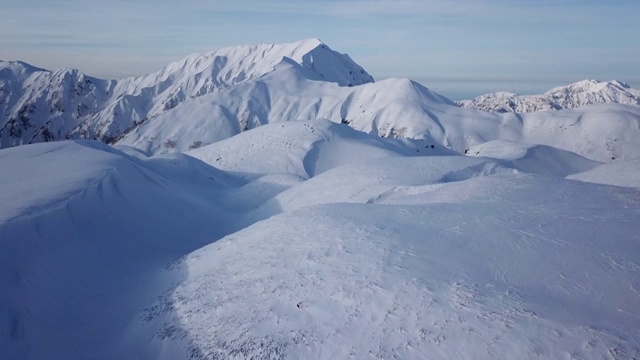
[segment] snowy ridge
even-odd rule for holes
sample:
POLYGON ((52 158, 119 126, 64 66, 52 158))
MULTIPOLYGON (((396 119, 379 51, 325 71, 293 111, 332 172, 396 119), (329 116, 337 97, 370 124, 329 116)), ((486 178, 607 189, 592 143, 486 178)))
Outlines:
POLYGON ((585 80, 567 85, 554 88, 540 95, 519 95, 507 92, 499 92, 482 95, 472 100, 464 100, 456 102, 462 107, 500 113, 509 112, 526 113, 540 111, 576 108, 591 104, 598 104, 615 103, 631 105, 640 105, 640 90, 634 89, 625 83, 615 80, 608 81, 585 80))
MULTIPOLYGON (((193 55, 167 66, 154 74, 120 80, 102 80, 89 77, 76 70, 43 71, 21 63, 3 63, 0 73, 1 106, 7 115, 0 129, 0 148, 27 143, 65 139, 94 139, 136 148, 148 155, 172 152, 183 152, 205 146, 266 124, 297 120, 326 120, 345 123, 357 130, 382 137, 420 139, 462 154, 470 148, 489 141, 498 140, 546 145, 573 152, 596 161, 614 161, 640 157, 640 107, 621 104, 595 105, 555 112, 516 115, 512 113, 496 114, 461 108, 446 98, 408 79, 392 78, 377 82, 347 56, 333 51, 316 38, 289 44, 239 46, 193 55)), ((586 83, 575 85, 586 94, 609 86, 586 83)), ((612 82, 612 86, 631 91, 624 83, 612 82)), ((578 94, 578 90, 572 88, 564 93, 578 94)), ((554 89, 554 93, 562 93, 562 89, 554 89)))
POLYGON ((546 145, 573 152, 590 159, 602 162, 640 157, 640 107, 616 104, 594 105, 577 109, 569 109, 557 112, 522 114, 495 114, 457 107, 451 101, 408 79, 393 78, 355 87, 342 87, 325 82, 305 80, 297 67, 283 63, 278 70, 256 81, 245 83, 192 100, 174 111, 181 113, 166 112, 136 128, 118 140, 117 144, 135 147, 150 155, 167 152, 183 152, 209 144, 266 124, 297 120, 312 120, 323 119, 345 123, 357 130, 383 137, 420 139, 462 154, 471 147, 493 140, 503 140, 546 145))
POLYGON ((327 120, 272 123, 184 154, 169 154, 148 158, 135 148, 116 149, 97 142, 74 141, 29 145, 0 150, 0 178, 0 332, 1 355, 14 359, 105 358, 203 359, 218 358, 424 358, 424 353, 443 359, 599 358, 630 359, 640 357, 640 283, 639 190, 564 179, 566 175, 584 178, 601 178, 604 171, 637 178, 637 165, 601 164, 549 147, 496 142, 473 148, 477 156, 463 156, 425 140, 379 138, 327 120))
POLYGON ((51 141, 65 138, 69 130, 79 122, 90 117, 98 111, 109 98, 108 94, 113 82, 89 77, 74 69, 60 69, 56 71, 49 71, 36 68, 22 62, 2 62, 0 66, 0 108, 3 112, 3 117, 0 121, 0 146, 4 147, 33 142, 51 141))
POLYGON ((310 79, 336 83, 341 86, 354 86, 374 81, 372 77, 346 55, 334 52, 318 39, 308 39, 296 43, 284 44, 228 47, 202 54, 195 54, 169 65, 154 74, 119 80, 102 80, 86 76, 77 70, 65 69, 52 72, 35 68, 27 64, 16 62, 0 62, 0 108, 4 114, 0 122, 0 147, 16 146, 22 144, 65 139, 96 139, 109 142, 141 123, 177 106, 186 100, 196 98, 214 91, 252 80, 274 71, 274 67, 289 58, 302 69, 302 74, 310 79))
POLYGON ((358 130, 384 137, 430 137, 426 131, 433 127, 441 128, 433 119, 431 109, 458 110, 449 100, 408 79, 390 79, 355 87, 343 87, 327 82, 307 80, 301 68, 293 64, 281 63, 276 71, 256 81, 240 84, 190 101, 179 109, 179 120, 174 112, 166 112, 131 131, 118 140, 117 144, 136 147, 150 154, 166 152, 182 152, 218 141, 265 124, 288 121, 325 119, 345 123, 358 130))
MULTIPOLYGON (((619 104, 592 105, 555 112, 538 112, 520 115, 510 112, 499 114, 461 108, 448 99, 408 79, 392 78, 377 82, 347 56, 333 51, 317 39, 308 39, 296 43, 229 47, 206 53, 193 55, 167 66, 154 74, 119 80, 101 80, 87 76, 76 70, 44 71, 22 63, 3 63, 0 72, 0 106, 6 115, 0 128, 0 147, 64 139, 94 139, 136 148, 148 155, 172 152, 183 152, 205 146, 266 124, 297 120, 326 120, 345 123, 357 130, 382 137, 420 139, 462 154, 470 148, 489 141, 498 140, 546 145, 573 152, 596 161, 615 161, 640 157, 640 106, 619 104)), ((614 86, 631 94, 634 90, 619 82, 601 83, 585 82, 566 89, 554 89, 552 93, 587 99, 594 93, 614 86)), ((516 95, 504 93, 501 97, 510 98, 516 95)))

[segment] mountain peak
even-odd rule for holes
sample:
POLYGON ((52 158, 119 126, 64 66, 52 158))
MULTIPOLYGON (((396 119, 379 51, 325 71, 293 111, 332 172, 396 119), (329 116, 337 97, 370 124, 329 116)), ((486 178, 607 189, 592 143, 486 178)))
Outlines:
POLYGON ((554 88, 542 94, 536 95, 517 95, 503 92, 499 92, 482 95, 472 100, 465 100, 457 102, 462 107, 494 112, 517 112, 522 113, 546 110, 556 110, 570 108, 576 108, 591 104, 619 103, 623 104, 640 105, 640 90, 633 89, 625 83, 617 80, 603 81, 587 79, 554 88))
POLYGON ((24 62, 20 61, 6 61, 0 60, 0 80, 8 81, 12 79, 19 81, 25 81, 28 77, 37 72, 48 71, 41 68, 36 67, 24 62))
POLYGON ((573 83, 568 85, 555 88, 548 92, 552 92, 557 89, 563 89, 567 88, 573 91, 598 92, 606 91, 606 89, 632 89, 629 85, 621 81, 615 80, 603 81, 593 80, 584 80, 573 83))
POLYGON ((612 84, 623 88, 626 89, 630 89, 630 86, 626 83, 621 81, 615 80, 610 81, 612 84))
MULTIPOLYGON (((333 51, 319 39, 311 38, 291 43, 230 46, 201 53, 192 54, 181 60, 170 64, 156 73, 147 75, 148 81, 141 81, 146 84, 158 81, 183 82, 197 83, 196 96, 221 88, 258 78, 274 71, 277 65, 282 62, 283 58, 290 58, 303 68, 312 71, 305 71, 304 75, 314 80, 320 80, 337 83, 341 86, 350 86, 373 82, 373 78, 347 55, 333 51)), ((127 79, 128 83, 135 80, 127 79)), ((141 78, 135 78, 137 82, 141 78)))
POLYGON ((181 60, 170 64, 155 73, 118 80, 103 80, 86 76, 78 70, 66 68, 50 71, 46 71, 21 62, 0 62, 0 110, 5 116, 0 121, 0 147, 64 138, 88 138, 110 141, 142 123, 180 105, 186 101, 247 83, 264 81, 266 75, 275 75, 280 82, 287 82, 291 75, 304 81, 311 80, 347 87, 373 82, 373 78, 347 55, 333 51, 319 39, 312 38, 290 43, 231 46, 188 56, 181 60), (278 66, 284 62, 290 66, 278 66))
POLYGON ((292 43, 295 44, 299 44, 300 47, 307 47, 311 49, 315 48, 319 46, 326 45, 318 38, 308 38, 292 43))

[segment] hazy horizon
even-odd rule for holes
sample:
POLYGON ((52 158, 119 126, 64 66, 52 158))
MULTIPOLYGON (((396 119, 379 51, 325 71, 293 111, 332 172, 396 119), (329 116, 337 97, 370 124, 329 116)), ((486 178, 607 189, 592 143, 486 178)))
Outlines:
POLYGON ((134 2, 119 0, 87 3, 79 0, 56 2, 41 0, 10 0, 4 3, 0 24, 0 60, 18 60, 49 69, 67 67, 76 68, 89 75, 104 78, 117 78, 154 72, 169 63, 191 54, 233 45, 290 42, 317 37, 338 52, 347 53, 377 79, 393 76, 410 78, 451 97, 484 93, 488 89, 535 92, 583 79, 618 80, 640 85, 640 21, 640 1, 630 0, 595 1, 591 0, 509 0, 334 0, 316 1, 269 0, 268 6, 256 0, 240 0, 233 2, 190 0, 179 2, 142 0, 134 2), (495 88, 496 82, 514 86, 495 88), (484 85, 478 86, 478 79, 486 80, 484 85), (461 89, 462 85, 474 88, 461 89))
MULTIPOLYGON (((633 88, 640 89, 640 79, 602 78, 576 78, 540 79, 506 78, 502 77, 481 79, 475 78, 463 78, 459 77, 451 78, 415 76, 398 74, 394 75, 378 76, 363 66, 373 77, 375 81, 391 78, 408 78, 454 101, 474 98, 481 95, 501 91, 512 92, 521 95, 541 94, 555 87, 567 85, 582 80, 590 80, 607 81, 616 80, 624 82, 633 88)), ((89 72, 81 68, 76 68, 89 76, 105 79, 119 79, 144 75, 160 70, 161 66, 154 70, 118 76, 106 76, 89 72)), ((72 66, 61 66, 53 68, 42 67, 37 64, 19 59, 13 59, 9 60, 0 58, 0 61, 22 61, 46 70, 56 70, 62 68, 75 68, 72 66)), ((169 65, 170 61, 163 65, 169 65)))
POLYGON ((411 80, 413 80, 430 89, 454 101, 459 100, 471 99, 484 94, 502 91, 511 92, 520 95, 529 95, 540 94, 559 86, 564 86, 582 80, 594 80, 605 81, 616 80, 624 82, 633 88, 640 89, 640 81, 628 81, 625 79, 562 79, 555 80, 547 79, 536 80, 530 79, 488 79, 484 80, 470 79, 444 79, 416 78, 411 80))

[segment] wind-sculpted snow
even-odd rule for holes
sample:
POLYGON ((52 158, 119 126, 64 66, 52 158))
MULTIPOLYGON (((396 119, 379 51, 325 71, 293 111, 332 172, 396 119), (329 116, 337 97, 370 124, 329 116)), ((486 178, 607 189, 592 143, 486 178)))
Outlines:
POLYGON ((589 170, 583 172, 572 174, 566 178, 577 180, 593 183, 630 187, 640 188, 640 158, 627 161, 610 164, 604 164, 589 170))
POLYGON ((422 141, 408 141, 400 139, 383 139, 360 132, 343 125, 325 121, 298 121, 289 123, 275 124, 255 129, 226 140, 186 153, 214 166, 230 172, 247 176, 260 176, 271 173, 286 174, 293 174, 305 180, 338 166, 389 157, 399 157, 426 154, 436 155, 451 152, 441 148, 432 148, 429 143, 422 141))
MULTIPOLYGON (((425 358, 461 359, 536 358, 630 359, 640 357, 640 267, 640 198, 637 190, 563 179, 569 172, 585 180, 600 164, 553 148, 495 142, 473 149, 477 156, 462 156, 426 140, 389 139, 368 135, 326 120, 271 123, 188 153, 194 156, 171 154, 148 158, 139 149, 120 146, 117 150, 97 142, 66 142, 30 145, 0 150, 0 356, 14 359, 113 358, 196 359, 257 358, 425 358)), ((605 171, 639 177, 632 169, 612 166, 605 171)))
POLYGON ((465 108, 472 108, 480 110, 501 113, 510 112, 525 113, 548 110, 557 110, 571 108, 576 108, 591 104, 617 103, 631 105, 640 105, 640 90, 634 89, 625 83, 615 80, 603 82, 595 80, 585 80, 568 85, 554 88, 540 95, 520 95, 508 92, 499 92, 482 95, 472 100, 457 101, 459 105, 465 108))
POLYGON ((138 161, 97 142, 62 142, 3 149, 0 153, 0 266, 0 358, 16 359, 114 358, 113 351, 123 347, 122 331, 141 308, 154 299, 153 291, 158 286, 164 287, 167 280, 156 276, 168 261, 197 248, 230 231, 224 212, 215 205, 215 194, 229 186, 229 177, 208 166, 203 169, 194 158, 188 158, 190 173, 172 179, 172 168, 180 165, 179 159, 156 160, 152 163, 138 161))

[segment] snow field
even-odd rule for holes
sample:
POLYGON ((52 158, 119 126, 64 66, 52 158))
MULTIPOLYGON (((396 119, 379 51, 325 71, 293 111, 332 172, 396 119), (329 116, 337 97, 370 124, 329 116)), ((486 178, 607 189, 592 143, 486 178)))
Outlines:
POLYGON ((538 358, 626 359, 640 356, 640 273, 639 227, 640 201, 637 188, 616 187, 563 179, 569 177, 608 179, 597 171, 635 175, 623 162, 602 165, 559 149, 495 142, 474 149, 478 156, 459 156, 440 146, 431 148, 429 141, 382 139, 327 120, 269 124, 188 153, 148 158, 139 150, 123 147, 118 150, 93 142, 66 142, 25 146, 0 151, 0 167, 14 170, 0 173, 3 200, 0 230, 0 320, 0 346, 10 358, 39 359, 76 358, 425 358, 461 359, 538 358))

